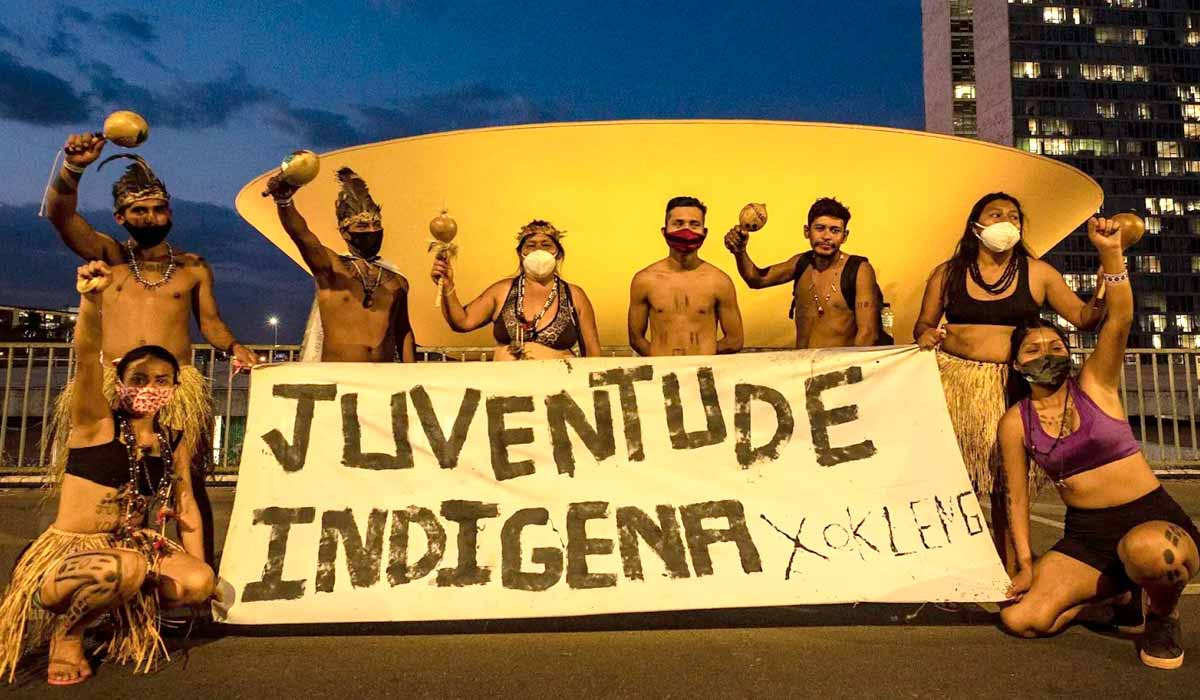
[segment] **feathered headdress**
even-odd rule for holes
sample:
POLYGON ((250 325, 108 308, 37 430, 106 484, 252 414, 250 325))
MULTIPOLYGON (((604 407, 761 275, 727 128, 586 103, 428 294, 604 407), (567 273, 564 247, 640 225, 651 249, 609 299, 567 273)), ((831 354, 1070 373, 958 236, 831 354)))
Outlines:
POLYGON ((357 222, 373 223, 382 226, 381 209, 371 197, 366 183, 350 167, 343 167, 338 170, 336 175, 340 183, 341 188, 335 205, 339 228, 346 228, 357 222))
POLYGON ((98 172, 107 162, 120 158, 125 158, 133 161, 126 169, 124 173, 113 185, 114 211, 118 212, 136 201, 155 198, 170 201, 170 196, 164 184, 156 175, 143 158, 135 154, 121 153, 106 158, 97 167, 98 172))
POLYGON ((559 230, 551 222, 544 220, 533 220, 521 227, 517 234, 518 241, 522 242, 528 237, 537 234, 544 234, 549 236, 557 242, 567 233, 565 230, 559 230))

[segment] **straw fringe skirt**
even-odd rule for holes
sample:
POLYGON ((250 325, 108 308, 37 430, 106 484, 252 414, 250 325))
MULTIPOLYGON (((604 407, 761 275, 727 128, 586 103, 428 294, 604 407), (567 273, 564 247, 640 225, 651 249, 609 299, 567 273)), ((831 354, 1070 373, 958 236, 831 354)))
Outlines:
POLYGON ((937 359, 949 414, 969 476, 977 493, 990 494, 994 486, 1002 486, 1003 474, 997 434, 999 422, 1006 410, 1006 386, 1009 368, 1006 363, 981 362, 964 359, 939 351, 937 359))
MULTIPOLYGON (((159 412, 159 418, 166 427, 183 432, 183 443, 190 448, 194 465, 198 466, 208 463, 203 458, 212 432, 213 406, 208 379, 191 365, 180 368, 180 382, 168 404, 159 412)), ((62 391, 56 400, 51 425, 53 460, 48 480, 50 487, 57 489, 65 471, 67 449, 66 445, 71 425, 71 403, 76 384, 72 380, 62 391)), ((104 369, 104 394, 111 404, 115 404, 116 386, 116 369, 106 365, 104 369)))
MULTIPOLYGON (((37 605, 35 598, 46 575, 51 574, 66 557, 82 552, 103 549, 121 549, 111 533, 89 534, 70 533, 50 527, 34 541, 17 562, 0 607, 0 677, 13 682, 17 665, 26 652, 47 645, 54 630, 56 616, 37 605)), ((160 658, 169 658, 158 628, 158 600, 154 587, 140 591, 122 605, 111 611, 115 619, 114 636, 101 648, 107 659, 123 664, 132 663, 136 672, 150 672, 160 658)))

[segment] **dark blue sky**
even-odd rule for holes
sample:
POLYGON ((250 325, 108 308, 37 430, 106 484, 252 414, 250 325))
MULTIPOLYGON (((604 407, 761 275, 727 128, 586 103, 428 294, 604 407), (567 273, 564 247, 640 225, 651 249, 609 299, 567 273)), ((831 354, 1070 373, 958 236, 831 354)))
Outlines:
MULTIPOLYGON (((177 199, 231 209, 236 190, 296 147, 319 150, 449 129, 543 121, 646 118, 751 118, 862 123, 922 128, 920 5, 914 0, 752 2, 741 8, 727 2, 570 1, 538 3, 437 0, 346 0, 339 2, 210 3, 204 2, 12 3, 0 17, 0 157, 7 171, 0 183, 0 234, 8 259, 0 286, 0 304, 71 304, 69 267, 48 224, 31 220, 54 155, 69 131, 97 130, 105 114, 116 108, 132 108, 149 118, 152 138, 141 149, 177 199), (36 258, 44 250, 44 260, 13 270, 14 259, 36 258)), ((187 245, 214 261, 223 313, 240 337, 269 338, 260 318, 274 311, 285 318, 282 334, 292 340, 301 323, 298 299, 307 296, 309 283, 282 254, 215 210, 201 208, 205 215, 176 223, 220 228, 186 233, 187 245), (281 302, 262 291, 280 284, 281 302)), ((111 175, 88 173, 80 201, 85 210, 108 210, 111 175)), ((114 230, 110 219, 92 223, 114 230)))

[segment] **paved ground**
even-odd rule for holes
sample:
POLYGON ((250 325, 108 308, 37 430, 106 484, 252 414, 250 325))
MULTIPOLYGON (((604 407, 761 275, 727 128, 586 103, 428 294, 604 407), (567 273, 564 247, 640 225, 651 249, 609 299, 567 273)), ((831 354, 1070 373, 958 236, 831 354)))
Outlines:
MULTIPOLYGON (((127 697, 131 696, 251 698, 282 697, 483 697, 500 696, 813 697, 1026 697, 1089 695, 1095 697, 1194 698, 1200 695, 1200 595, 1188 595, 1183 606, 1185 641, 1192 640, 1192 660, 1177 672, 1146 669, 1137 660, 1133 642, 1078 625, 1053 640, 1018 641, 998 631, 993 613, 975 606, 948 611, 932 606, 821 606, 594 617, 559 620, 432 623, 311 630, 285 636, 272 629, 253 636, 208 628, 186 642, 174 639, 175 661, 150 677, 136 677, 121 667, 101 666, 92 681, 71 689, 46 687, 42 665, 30 665, 16 685, 0 691, 22 696, 127 697)), ((51 518, 51 506, 41 505, 35 491, 0 491, 0 580, 5 580, 15 553, 51 518)), ((1058 537, 1063 509, 1052 493, 1035 506, 1035 549, 1045 549, 1058 537)), ((1195 519, 1200 520, 1200 482, 1172 482, 1167 487, 1195 519)), ((213 489, 220 539, 232 499, 231 489, 213 489)))

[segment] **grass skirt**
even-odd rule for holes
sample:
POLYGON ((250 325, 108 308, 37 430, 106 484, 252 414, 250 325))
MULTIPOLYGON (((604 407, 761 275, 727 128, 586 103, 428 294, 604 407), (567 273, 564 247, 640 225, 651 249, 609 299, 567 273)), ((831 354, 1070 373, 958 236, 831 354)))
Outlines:
MULTIPOLYGON (((8 682, 13 682, 17 665, 26 652, 45 646, 53 633, 57 616, 41 608, 35 601, 35 595, 40 589, 45 576, 52 573, 66 557, 82 552, 105 549, 121 549, 112 533, 84 534, 67 532, 50 527, 30 545, 15 565, 0 608, 0 678, 7 677, 8 682)), ((158 628, 158 598, 153 586, 143 588, 123 604, 111 610, 115 623, 114 635, 101 649, 107 659, 123 664, 132 662, 135 672, 149 672, 160 658, 169 658, 158 628)))
POLYGON ((1003 480, 1002 463, 998 442, 998 425, 1006 409, 1006 386, 1009 368, 1006 363, 980 362, 961 358, 939 351, 937 359, 948 410, 968 474, 977 493, 990 494, 994 486, 1000 486, 1003 480))
MULTIPOLYGON (((170 401, 158 414, 160 422, 167 427, 182 432, 184 444, 189 447, 193 456, 193 470, 198 471, 207 463, 209 440, 212 433, 213 413, 213 404, 208 380, 193 365, 180 368, 180 383, 175 390, 170 401)), ((71 381, 56 398, 51 427, 53 449, 51 470, 48 481, 56 490, 64 477, 67 451, 66 445, 71 425, 71 403, 75 388, 75 382, 71 381)), ((116 368, 105 365, 103 392, 111 405, 115 405, 116 387, 116 368)))

